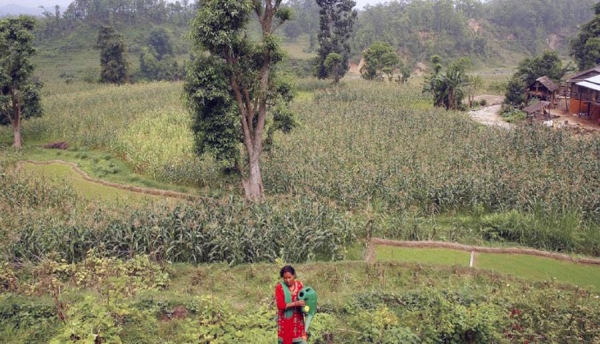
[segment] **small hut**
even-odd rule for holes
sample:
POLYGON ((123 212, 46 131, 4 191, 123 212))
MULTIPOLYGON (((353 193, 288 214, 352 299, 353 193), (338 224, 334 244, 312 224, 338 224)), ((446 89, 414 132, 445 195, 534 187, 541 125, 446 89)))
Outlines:
POLYGON ((541 101, 534 104, 524 108, 523 110, 527 115, 528 118, 532 118, 539 115, 544 115, 545 118, 549 119, 550 117, 550 113, 548 112, 548 108, 551 104, 550 102, 546 101, 541 101))
POLYGON ((526 90, 527 98, 528 102, 531 98, 535 98, 546 102, 550 102, 550 104, 554 104, 557 97, 556 93, 559 87, 551 79, 546 76, 543 76, 535 80, 535 82, 528 86, 526 90))

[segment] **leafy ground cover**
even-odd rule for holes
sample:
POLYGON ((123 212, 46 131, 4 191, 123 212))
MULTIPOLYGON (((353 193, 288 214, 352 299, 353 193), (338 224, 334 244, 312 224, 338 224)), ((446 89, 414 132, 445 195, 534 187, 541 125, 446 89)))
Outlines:
MULTIPOLYGON (((90 250, 85 261, 74 265, 47 260, 35 266, 24 265, 19 268, 4 264, 0 272, 3 291, 0 295, 0 334, 12 343, 77 341, 191 343, 199 342, 226 343, 232 340, 257 343, 271 343, 276 336, 275 310, 272 296, 281 262, 277 264, 240 265, 233 268, 219 264, 194 267, 187 265, 158 265, 142 256, 124 261, 98 257, 90 250)), ((453 267, 444 268, 418 264, 386 263, 371 264, 347 261, 336 263, 311 263, 296 266, 299 279, 319 292, 319 310, 311 327, 311 341, 315 343, 439 343, 467 343, 471 342, 502 343, 541 342, 547 343, 596 342, 600 337, 598 295, 577 288, 558 285, 552 282, 530 282, 496 273, 453 267)))

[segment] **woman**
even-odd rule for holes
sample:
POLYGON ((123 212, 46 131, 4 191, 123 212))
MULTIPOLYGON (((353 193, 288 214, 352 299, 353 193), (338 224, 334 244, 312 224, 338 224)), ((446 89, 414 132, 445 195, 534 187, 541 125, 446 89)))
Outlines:
POLYGON ((307 338, 304 323, 304 317, 301 308, 305 305, 305 301, 298 299, 298 293, 303 287, 302 283, 296 280, 296 274, 294 268, 288 265, 283 267, 280 272, 280 277, 284 280, 276 285, 275 294, 278 312, 278 342, 282 344, 305 343, 307 338))

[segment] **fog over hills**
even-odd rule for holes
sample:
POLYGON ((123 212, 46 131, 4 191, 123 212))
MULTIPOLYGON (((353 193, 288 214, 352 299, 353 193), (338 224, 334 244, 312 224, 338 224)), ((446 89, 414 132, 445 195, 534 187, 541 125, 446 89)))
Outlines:
MULTIPOLYGON (((41 15, 43 11, 39 6, 43 6, 52 13, 55 5, 59 5, 61 9, 61 12, 73 1, 69 0, 0 0, 0 16, 5 15, 16 15, 20 14, 37 15, 41 15)), ((360 9, 367 5, 374 5, 385 2, 382 0, 356 0, 357 5, 356 7, 360 9)), ((174 0, 167 0, 167 2, 174 2, 174 0)))

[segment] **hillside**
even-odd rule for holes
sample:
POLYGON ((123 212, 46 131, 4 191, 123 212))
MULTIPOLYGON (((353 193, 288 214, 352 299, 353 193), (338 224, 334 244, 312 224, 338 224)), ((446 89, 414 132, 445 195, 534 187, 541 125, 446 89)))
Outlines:
MULTIPOLYGON (((569 42, 576 32, 578 26, 592 18, 594 0, 534 0, 530 1, 498 0, 486 1, 421 0, 393 2, 364 7, 360 12, 352 39, 353 53, 357 62, 362 51, 375 41, 380 40, 386 41, 396 48, 407 63, 426 62, 431 55, 438 54, 446 58, 468 55, 480 65, 508 66, 515 65, 522 57, 539 54, 548 49, 557 50, 563 55, 567 53, 569 42)), ((126 37, 132 60, 136 60, 151 28, 164 27, 171 32, 178 54, 187 54, 190 50, 190 43, 186 39, 189 21, 194 18, 195 5, 187 2, 166 3, 157 1, 150 1, 142 8, 131 2, 124 1, 121 7, 112 7, 103 1, 93 7, 85 1, 74 1, 70 5, 40 21, 37 34, 38 44, 42 51, 54 50, 71 52, 90 50, 95 42, 98 28, 102 25, 111 24, 126 37)), ((279 33, 298 56, 305 59, 305 52, 310 52, 319 26, 318 6, 311 0, 291 0, 287 3, 295 12, 295 19, 285 25, 279 33)))

